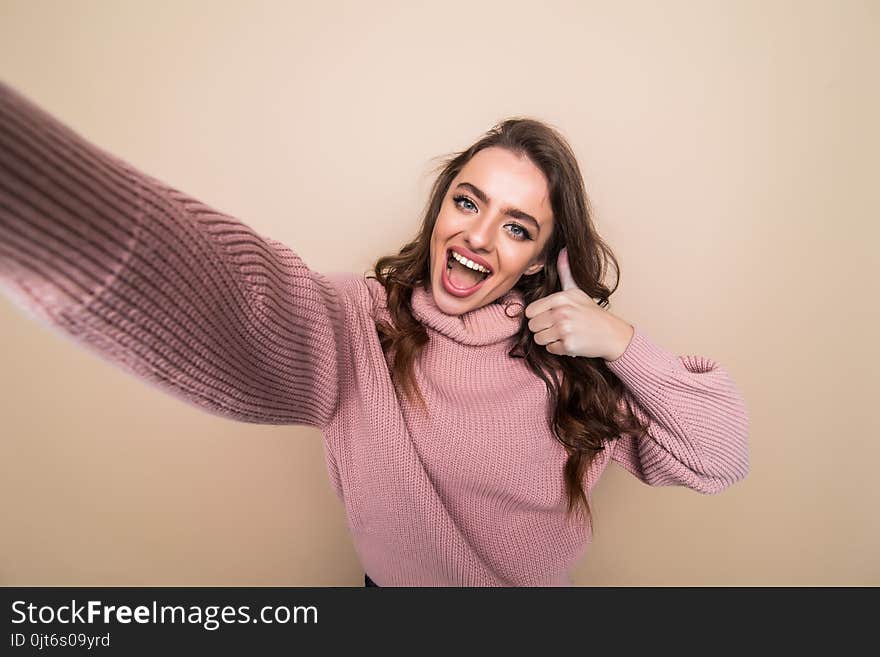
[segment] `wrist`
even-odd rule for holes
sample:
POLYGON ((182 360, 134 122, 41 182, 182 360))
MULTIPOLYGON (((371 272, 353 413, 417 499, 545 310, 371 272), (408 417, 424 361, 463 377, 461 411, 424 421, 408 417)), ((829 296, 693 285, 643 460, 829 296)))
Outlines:
POLYGON ((613 361, 619 359, 627 349, 634 335, 634 327, 627 322, 619 318, 615 318, 614 324, 612 332, 614 337, 612 341, 614 345, 612 352, 604 357, 606 361, 613 361))

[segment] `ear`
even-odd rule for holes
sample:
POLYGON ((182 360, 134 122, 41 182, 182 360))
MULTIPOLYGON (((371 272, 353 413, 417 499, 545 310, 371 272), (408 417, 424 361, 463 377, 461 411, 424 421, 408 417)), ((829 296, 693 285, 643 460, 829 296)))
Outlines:
POLYGON ((542 260, 531 265, 524 270, 523 275, 532 275, 540 271, 544 267, 544 263, 543 258, 542 260))

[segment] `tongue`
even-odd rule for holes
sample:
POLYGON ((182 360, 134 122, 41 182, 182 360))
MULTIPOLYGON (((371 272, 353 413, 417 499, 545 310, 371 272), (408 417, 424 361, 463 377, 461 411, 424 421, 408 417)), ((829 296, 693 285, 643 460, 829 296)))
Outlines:
POLYGON ((452 267, 449 273, 449 279, 455 286, 461 289, 466 289, 472 287, 484 279, 484 275, 469 268, 462 265, 453 259, 452 263, 452 267))

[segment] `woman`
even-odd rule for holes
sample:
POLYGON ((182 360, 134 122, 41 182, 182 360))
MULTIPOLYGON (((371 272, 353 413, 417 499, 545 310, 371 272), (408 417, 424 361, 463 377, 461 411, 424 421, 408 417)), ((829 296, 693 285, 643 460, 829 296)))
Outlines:
POLYGON ((433 187, 418 236, 395 255, 378 259, 372 276, 313 272, 291 249, 139 171, 87 141, 9 87, 0 84, 0 275, 5 292, 25 311, 144 380, 208 412, 244 422, 309 425, 321 429, 330 479, 344 504, 354 544, 368 576, 380 586, 569 586, 568 570, 592 537, 588 494, 612 459, 649 486, 681 485, 703 493, 718 493, 748 474, 748 419, 744 401, 724 368, 706 357, 672 355, 638 328, 605 310, 611 291, 601 283, 613 255, 594 230, 578 165, 567 143, 550 127, 529 119, 509 119, 444 164, 433 187))

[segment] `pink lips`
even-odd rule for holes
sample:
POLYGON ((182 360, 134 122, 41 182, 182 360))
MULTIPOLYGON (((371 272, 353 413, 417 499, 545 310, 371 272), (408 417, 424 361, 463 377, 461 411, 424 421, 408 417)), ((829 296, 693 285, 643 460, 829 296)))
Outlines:
POLYGON ((447 265, 449 257, 449 252, 447 251, 445 260, 443 261, 441 275, 443 286, 448 293, 454 296, 462 298, 471 295, 481 287, 491 276, 491 274, 472 287, 463 289, 454 286, 447 276, 447 265))
MULTIPOLYGON (((490 271, 490 276, 494 269, 484 259, 478 256, 464 247, 457 246, 447 250, 450 251, 454 251, 460 255, 484 267, 490 271)), ((446 256, 448 257, 448 251, 446 256)))

